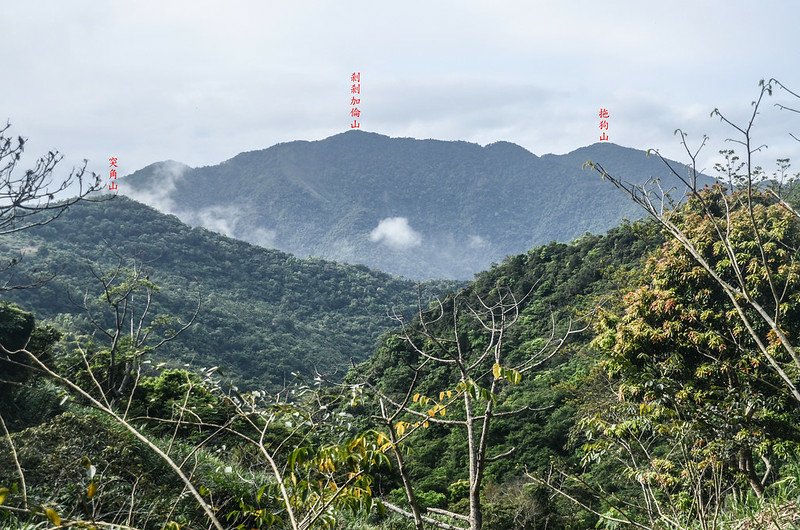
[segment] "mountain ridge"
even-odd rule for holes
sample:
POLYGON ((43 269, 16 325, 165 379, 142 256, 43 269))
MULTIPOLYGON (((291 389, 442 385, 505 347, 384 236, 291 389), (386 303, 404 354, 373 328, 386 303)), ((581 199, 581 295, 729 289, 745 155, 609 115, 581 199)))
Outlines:
POLYGON ((363 264, 398 275, 419 279, 439 277, 465 279, 506 257, 552 241, 569 241, 587 232, 602 233, 624 220, 641 217, 642 211, 592 171, 581 168, 588 158, 601 163, 611 172, 619 172, 640 184, 660 172, 672 187, 680 184, 658 161, 639 150, 610 143, 595 143, 562 155, 548 154, 539 156, 512 142, 500 141, 482 145, 473 142, 391 137, 364 131, 346 131, 321 140, 297 140, 239 154, 216 165, 193 168, 173 163, 152 164, 123 178, 126 191, 134 198, 180 217, 187 224, 206 227, 229 236, 303 256, 316 256, 343 262, 363 264), (161 191, 150 187, 161 181, 161 191))

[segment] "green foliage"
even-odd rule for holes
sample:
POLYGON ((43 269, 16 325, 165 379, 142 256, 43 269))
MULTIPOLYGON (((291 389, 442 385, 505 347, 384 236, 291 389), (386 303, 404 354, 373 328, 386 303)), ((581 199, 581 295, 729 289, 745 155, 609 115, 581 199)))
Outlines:
MULTIPOLYGON (((759 496, 771 481, 782 458, 800 449, 800 412, 779 376, 767 361, 719 284, 702 268, 679 241, 669 240, 646 262, 644 284, 626 295, 618 312, 606 311, 599 321, 595 343, 605 354, 601 365, 616 391, 616 398, 587 404, 588 414, 580 421, 586 462, 615 457, 628 462, 628 477, 658 491, 650 502, 668 502, 675 510, 701 519, 708 505, 723 505, 730 491, 752 488, 759 496), (761 461, 769 462, 770 469, 765 469, 761 461)), ((751 217, 742 191, 728 197, 735 209, 726 212, 719 189, 703 190, 701 197, 719 217, 712 220, 701 215, 695 199, 679 212, 675 219, 706 260, 725 281, 736 283, 731 257, 715 240, 713 222, 730 220, 729 237, 752 298, 767 306, 773 295, 768 278, 791 294, 800 282, 800 267, 794 257, 800 245, 800 221, 764 194, 753 195, 751 217), (763 240, 766 260, 757 245, 753 226, 758 226, 763 240)), ((786 296, 776 314, 782 329, 793 340, 800 336, 800 296, 786 296)), ((785 361, 773 332, 750 310, 756 332, 779 362, 785 361)))
MULTIPOLYGON (((59 408, 57 404, 60 397, 53 387, 32 378, 31 360, 23 353, 0 353, 0 410, 10 430, 14 430, 40 422, 52 416, 59 408)), ((49 362, 53 353, 53 348, 62 335, 52 327, 40 325, 36 323, 33 315, 8 302, 0 302, 0 343, 8 351, 14 351, 24 347, 39 359, 45 362, 49 362)))
POLYGON ((447 496, 441 493, 434 491, 420 491, 415 493, 421 509, 430 507, 439 508, 446 506, 447 496))
MULTIPOLYGON (((217 428, 197 425, 201 422, 211 425, 223 425, 235 415, 235 410, 216 393, 199 374, 183 369, 163 369, 157 375, 143 376, 136 389, 130 409, 129 416, 146 424, 150 431, 164 435, 177 432, 185 442, 199 442, 217 428), (184 422, 179 427, 174 422, 184 422)), ((230 438, 225 432, 215 438, 215 445, 219 445, 230 438)))
MULTIPOLYGON (((74 405, 71 410, 39 425, 13 434, 21 465, 25 469, 29 503, 34 506, 49 506, 64 520, 88 520, 99 518, 106 522, 124 523, 132 512, 134 518, 132 524, 141 528, 159 530, 171 520, 185 527, 205 526, 206 518, 193 499, 181 494, 183 484, 171 469, 149 449, 133 438, 128 431, 105 416, 74 405)), ((219 508, 222 516, 233 511, 235 502, 250 502, 254 494, 243 476, 249 481, 267 482, 266 475, 239 464, 226 452, 212 448, 196 447, 180 438, 171 442, 171 437, 160 438, 156 433, 149 432, 150 439, 163 448, 171 447, 171 454, 178 462, 191 457, 194 478, 199 487, 219 508)), ((19 484, 15 468, 7 451, 0 451, 0 484, 19 484)), ((19 490, 12 488, 6 503, 20 508, 21 498, 19 490)))
MULTIPOLYGON (((20 307, 7 303, 0 303, 0 344, 4 350, 11 352, 23 348, 30 340, 35 327, 35 323, 33 315, 24 311, 20 307)), ((28 364, 28 360, 21 354, 7 353, 3 350, 0 354, 0 379, 12 382, 22 382, 29 374, 29 370, 25 368, 28 364)))
MULTIPOLYGON (((449 401, 448 390, 454 396, 464 391, 483 402, 491 398, 486 386, 493 376, 502 381, 504 410, 524 409, 518 416, 496 418, 490 441, 490 456, 513 449, 509 457, 488 463, 486 481, 497 494, 487 509, 486 528, 509 528, 510 521, 521 518, 513 505, 517 501, 530 509, 530 528, 566 528, 571 522, 577 530, 594 525, 594 518, 576 514, 574 504, 541 490, 522 492, 519 484, 526 472, 547 473, 553 456, 578 465, 578 457, 570 446, 570 432, 578 418, 580 400, 594 398, 604 391, 592 383, 592 367, 596 361, 592 350, 588 348, 590 333, 573 335, 560 356, 553 359, 535 372, 516 375, 512 368, 543 347, 542 339, 552 332, 552 322, 556 323, 556 336, 564 331, 569 319, 589 318, 597 305, 621 289, 625 289, 642 274, 640 264, 645 254, 663 241, 651 223, 625 224, 603 236, 588 235, 568 245, 554 243, 508 259, 503 263, 479 275, 463 294, 465 298, 478 295, 489 300, 500 286, 510 286, 522 304, 520 323, 509 330, 505 339, 509 360, 499 366, 486 365, 487 377, 479 381, 468 380, 460 386, 450 384, 458 376, 448 369, 439 367, 423 372, 417 396, 411 396, 413 404, 422 413, 449 401), (514 501, 503 503, 502 491, 514 492, 514 501)), ((407 463, 417 490, 447 494, 450 510, 465 514, 466 478, 466 439, 459 431, 431 424, 429 428, 415 430, 408 441, 407 463)), ((417 355, 401 337, 389 334, 374 357, 349 375, 354 381, 368 373, 383 393, 401 395, 412 381, 417 355)), ((465 319, 460 328, 469 341, 465 341, 465 350, 479 351, 483 344, 480 330, 465 319)), ((596 480, 604 485, 619 469, 612 466, 596 480)), ((459 418, 459 406, 447 406, 447 418, 459 418)), ((447 325, 453 318, 446 301, 447 312, 441 320, 447 325)), ((399 487, 399 480, 395 477, 382 480, 399 487)), ((354 414, 365 414, 365 408, 353 407, 354 414)))
MULTIPOLYGON (((354 360, 366 359, 378 339, 393 323, 385 316, 390 307, 405 312, 417 302, 417 285, 359 266, 342 265, 317 259, 302 260, 281 252, 256 247, 201 229, 191 229, 171 216, 166 216, 123 197, 108 202, 78 204, 70 208, 56 223, 5 237, 0 244, 0 254, 15 254, 21 247, 29 250, 16 269, 19 276, 34 275, 34 269, 56 272, 56 277, 39 288, 4 293, 4 297, 45 318, 60 321, 73 331, 95 332, 79 303, 88 291, 93 307, 101 286, 90 274, 90 269, 102 276, 116 269, 121 255, 146 262, 151 277, 139 279, 159 287, 151 307, 150 315, 167 315, 185 322, 193 315, 199 298, 203 303, 196 324, 176 341, 166 344, 157 359, 200 366, 220 366, 220 370, 242 388, 273 388, 292 378, 292 373, 334 372, 354 360)), ((451 288, 454 283, 440 282, 422 286, 424 296, 451 288)), ((134 296, 132 307, 138 319, 146 296, 134 296)), ((171 329, 154 322, 153 338, 162 337, 171 329)), ((108 311, 99 314, 103 328, 114 327, 108 311)), ((113 287, 116 291, 126 286, 124 278, 113 287)))
POLYGON ((552 526, 554 521, 546 496, 540 494, 532 486, 513 481, 502 484, 489 484, 484 490, 484 527, 492 529, 532 530, 552 526))

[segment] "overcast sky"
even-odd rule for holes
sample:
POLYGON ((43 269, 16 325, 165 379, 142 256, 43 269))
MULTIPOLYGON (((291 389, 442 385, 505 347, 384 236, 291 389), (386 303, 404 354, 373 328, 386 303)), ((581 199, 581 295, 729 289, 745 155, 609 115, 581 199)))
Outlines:
MULTIPOLYGON (((534 2, 442 1, 362 2, 172 1, 0 1, 0 31, 3 47, 0 118, 12 121, 14 133, 29 137, 28 159, 48 149, 60 149, 68 166, 88 157, 92 168, 105 172, 109 155, 117 156, 124 174, 156 161, 173 159, 195 166, 215 164, 242 152, 296 139, 315 140, 350 129, 350 73, 362 72, 361 129, 389 135, 474 141, 483 144, 501 140, 514 142, 537 154, 563 153, 599 140, 599 107, 610 111, 608 136, 613 143, 644 149, 654 147, 677 158, 680 154, 673 131, 681 126, 697 141, 705 132, 712 137, 710 156, 727 134, 708 113, 717 106, 738 120, 746 115, 761 78, 776 77, 800 92, 800 3, 792 1, 572 1, 534 2)), ((755 132, 770 147, 764 162, 769 168, 776 157, 798 155, 798 145, 787 133, 800 133, 800 115, 776 111, 773 101, 788 101, 783 93, 769 101, 755 132)))

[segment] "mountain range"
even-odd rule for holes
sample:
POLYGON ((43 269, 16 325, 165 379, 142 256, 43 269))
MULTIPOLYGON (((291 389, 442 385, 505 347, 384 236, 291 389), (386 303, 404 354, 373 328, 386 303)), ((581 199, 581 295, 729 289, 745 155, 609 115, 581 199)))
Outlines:
POLYGON ((317 141, 294 141, 238 155, 217 165, 195 168, 173 161, 157 162, 124 177, 119 188, 136 199, 178 217, 189 225, 202 226, 229 236, 303 257, 313 256, 366 266, 414 279, 444 278, 466 279, 506 257, 552 241, 569 241, 586 233, 603 233, 626 218, 635 219, 643 214, 638 207, 595 172, 582 166, 588 160, 602 163, 608 171, 637 184, 658 176, 666 189, 680 184, 656 157, 647 157, 644 151, 601 142, 561 155, 536 155, 514 143, 498 142, 483 146, 468 142, 396 138, 360 131, 350 131, 317 141))

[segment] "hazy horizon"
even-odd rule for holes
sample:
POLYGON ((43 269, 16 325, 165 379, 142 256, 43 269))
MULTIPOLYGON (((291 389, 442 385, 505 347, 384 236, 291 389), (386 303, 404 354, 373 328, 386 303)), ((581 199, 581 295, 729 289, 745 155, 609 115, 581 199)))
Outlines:
MULTIPOLYGON (((800 73, 786 58, 800 43, 792 23, 800 18, 800 6, 790 1, 677 3, 654 6, 627 1, 599 4, 583 1, 566 4, 513 2, 491 5, 475 2, 405 3, 398 6, 351 1, 329 5, 305 1, 288 4, 242 1, 223 5, 210 2, 46 1, 26 4, 1 0, 0 27, 9 46, 5 61, 6 83, 0 84, 1 118, 11 120, 13 134, 29 138, 24 165, 51 148, 66 154, 62 171, 88 157, 90 169, 106 172, 108 156, 117 156, 122 175, 157 161, 173 159, 195 167, 218 163, 238 154, 293 140, 319 140, 350 129, 350 73, 362 73, 361 129, 391 136, 490 143, 509 140, 536 154, 561 154, 599 141, 598 110, 606 107, 610 113, 609 141, 638 149, 658 148, 668 157, 684 160, 673 130, 683 128, 693 143, 709 133, 712 141, 703 160, 709 160, 731 132, 708 114, 717 106, 736 120, 745 119, 759 79, 775 77, 798 91, 800 73)), ((777 157, 797 157, 800 145, 787 134, 800 129, 795 115, 773 107, 786 93, 768 100, 755 130, 759 141, 771 147, 758 158, 770 169, 777 157)))

